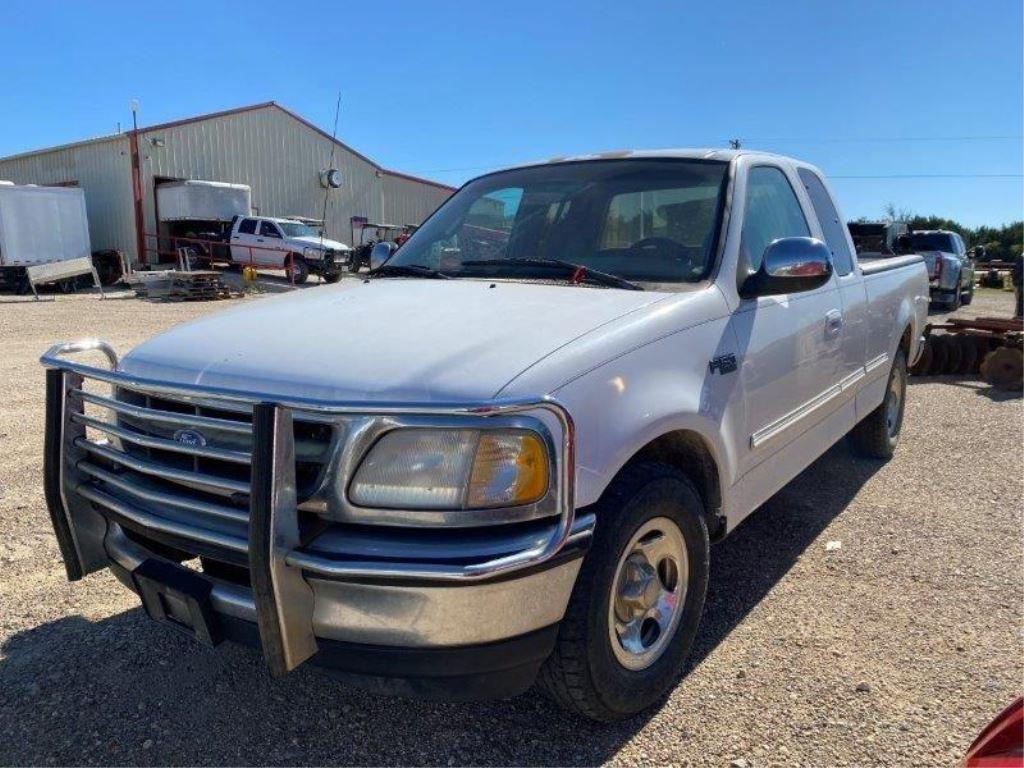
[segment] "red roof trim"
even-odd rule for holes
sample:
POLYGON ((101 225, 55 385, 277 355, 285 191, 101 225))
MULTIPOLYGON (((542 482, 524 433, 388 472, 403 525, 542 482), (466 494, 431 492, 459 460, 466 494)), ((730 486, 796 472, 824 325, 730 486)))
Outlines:
POLYGON ((202 121, 230 116, 237 114, 269 108, 275 108, 304 125, 306 127, 334 143, 346 151, 354 155, 384 174, 436 187, 451 192, 457 191, 455 187, 431 180, 384 168, 368 157, 327 133, 322 129, 294 112, 273 101, 268 101, 252 105, 211 113, 159 124, 138 129, 139 134, 176 127, 202 121))
MULTIPOLYGON (((251 105, 225 110, 182 119, 139 128, 137 132, 141 133, 167 129, 180 126, 257 110, 273 106, 276 106, 275 102, 269 101, 251 105)), ((129 134, 133 132, 130 130, 125 132, 129 134)))

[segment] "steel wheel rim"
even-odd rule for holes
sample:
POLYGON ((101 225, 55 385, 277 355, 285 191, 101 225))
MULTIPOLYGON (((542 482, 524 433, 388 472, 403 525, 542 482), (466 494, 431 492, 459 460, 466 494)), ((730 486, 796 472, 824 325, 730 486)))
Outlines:
POLYGON ((646 521, 633 535, 617 562, 608 602, 609 641, 617 661, 628 670, 637 671, 648 668, 662 656, 675 632, 683 612, 688 584, 688 560, 685 539, 676 523, 664 516, 646 521))
POLYGON ((899 433, 900 419, 900 413, 903 395, 902 377, 895 372, 891 379, 886 401, 886 421, 887 431, 890 437, 894 437, 899 433))

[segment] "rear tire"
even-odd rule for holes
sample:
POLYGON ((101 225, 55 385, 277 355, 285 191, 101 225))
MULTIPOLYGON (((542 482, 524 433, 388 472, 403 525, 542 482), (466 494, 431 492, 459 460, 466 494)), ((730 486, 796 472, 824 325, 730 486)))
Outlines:
POLYGON ((903 349, 898 349, 888 378, 885 397, 880 405, 852 429, 851 438, 856 452, 868 458, 887 460, 893 456, 900 437, 905 408, 907 379, 906 358, 903 349))
MULTIPOLYGON (((595 721, 608 722, 624 719, 656 703, 674 686, 695 636, 702 614, 708 579, 709 540, 702 501, 691 481, 675 467, 653 462, 637 462, 623 469, 595 505, 597 524, 593 544, 582 565, 551 656, 545 662, 538 678, 539 687, 564 708, 595 721), (633 580, 637 573, 644 575, 646 586, 634 598, 645 601, 650 589, 663 589, 674 577, 675 590, 684 589, 684 596, 676 595, 672 605, 678 605, 662 636, 659 632, 660 620, 636 618, 623 625, 619 617, 624 598, 638 582, 633 580), (632 572, 638 547, 661 546, 662 540, 676 543, 679 555, 674 562, 686 564, 673 571, 669 557, 632 572), (632 624, 639 628, 635 635, 627 631, 632 624), (640 539, 634 540, 646 528, 652 529, 640 539), (650 545, 646 537, 660 533, 650 545)), ((635 609, 641 617, 646 615, 642 606, 635 609)))

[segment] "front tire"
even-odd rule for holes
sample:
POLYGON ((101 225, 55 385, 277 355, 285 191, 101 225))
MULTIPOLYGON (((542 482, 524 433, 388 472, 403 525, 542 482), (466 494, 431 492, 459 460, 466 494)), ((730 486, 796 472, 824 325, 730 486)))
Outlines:
POLYGON ((709 545, 704 506, 692 482, 678 469, 659 463, 638 462, 623 469, 595 506, 597 525, 593 544, 583 564, 559 632, 556 647, 540 671, 539 682, 544 691, 564 708, 593 720, 608 722, 626 718, 658 702, 675 683, 694 639, 701 618, 708 581, 709 545))
POLYGON ((304 284, 308 279, 310 272, 309 267, 304 258, 297 256, 292 256, 291 277, 294 284, 299 285, 304 284))
POLYGON ((885 397, 879 406, 853 428, 851 435, 852 442, 856 452, 865 457, 886 460, 893 456, 900 437, 905 409, 907 374, 906 358, 903 349, 898 349, 888 379, 885 397))

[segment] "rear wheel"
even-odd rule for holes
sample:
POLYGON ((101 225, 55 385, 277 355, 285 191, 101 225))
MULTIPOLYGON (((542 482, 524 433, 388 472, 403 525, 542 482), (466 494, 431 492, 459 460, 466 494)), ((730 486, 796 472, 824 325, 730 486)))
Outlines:
POLYGON ((539 683, 548 695, 569 710, 598 721, 612 721, 631 716, 655 703, 675 684, 698 628, 707 587, 709 546, 703 504, 691 481, 677 469, 664 464, 643 462, 627 466, 612 483, 596 506, 597 527, 593 544, 583 564, 559 632, 556 647, 540 672, 539 683))
POLYGON ((852 441, 857 452, 869 458, 884 459, 891 458, 899 441, 904 416, 907 374, 905 354, 901 348, 897 352, 891 369, 883 402, 857 425, 851 433, 852 441))

